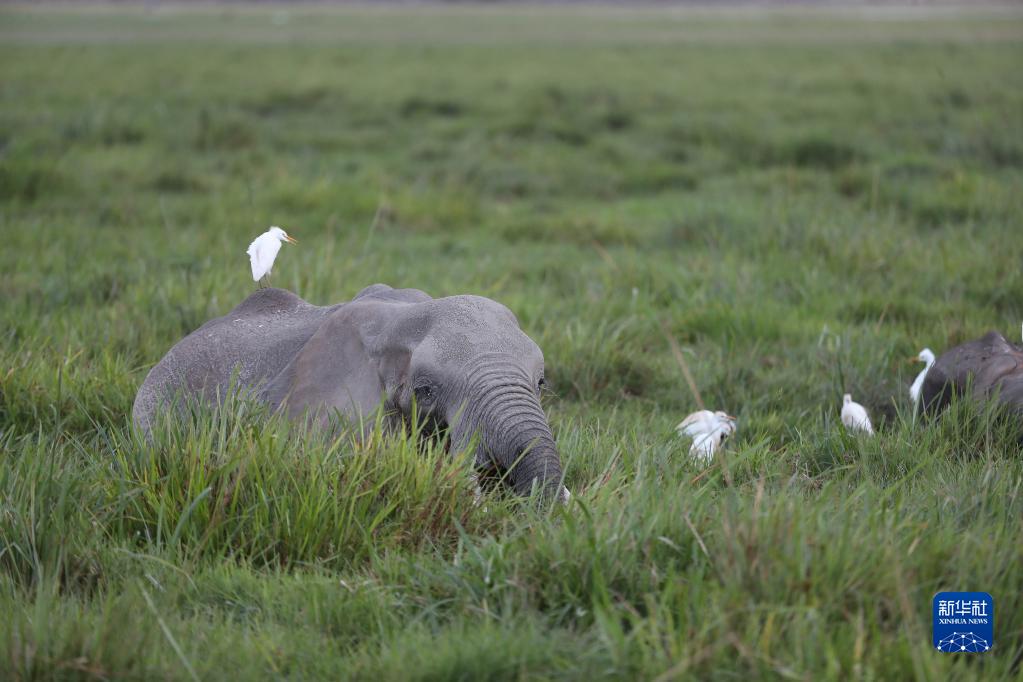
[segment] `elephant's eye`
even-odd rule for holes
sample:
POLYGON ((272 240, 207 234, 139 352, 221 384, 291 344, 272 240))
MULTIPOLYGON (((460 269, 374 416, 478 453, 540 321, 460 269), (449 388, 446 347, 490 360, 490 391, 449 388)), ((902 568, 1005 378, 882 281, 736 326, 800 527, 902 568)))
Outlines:
POLYGON ((427 403, 433 400, 434 396, 434 391, 432 387, 428 385, 420 385, 415 388, 414 391, 417 402, 422 403, 427 403))
POLYGON ((538 390, 543 390, 546 386, 547 384, 545 378, 541 376, 537 383, 538 390))

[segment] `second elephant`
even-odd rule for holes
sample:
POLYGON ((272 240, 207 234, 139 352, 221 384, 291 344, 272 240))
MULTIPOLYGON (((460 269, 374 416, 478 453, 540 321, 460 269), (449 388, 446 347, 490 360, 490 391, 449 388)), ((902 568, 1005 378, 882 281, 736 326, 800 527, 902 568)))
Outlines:
POLYGON ((996 394, 999 401, 1016 414, 1023 418, 1023 349, 1011 343, 999 333, 992 331, 982 337, 953 348, 941 355, 926 374, 921 391, 923 413, 933 415, 944 409, 956 395, 964 395, 969 390, 975 400, 982 401, 996 394))

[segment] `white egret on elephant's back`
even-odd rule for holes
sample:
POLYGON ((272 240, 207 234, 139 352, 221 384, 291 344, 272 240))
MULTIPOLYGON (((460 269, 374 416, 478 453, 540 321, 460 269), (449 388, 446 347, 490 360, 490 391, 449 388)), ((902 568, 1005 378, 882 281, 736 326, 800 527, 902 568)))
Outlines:
POLYGON ((253 280, 262 284, 261 280, 271 274, 271 270, 277 255, 280 250, 282 242, 297 243, 297 241, 288 235, 286 231, 279 227, 273 225, 269 230, 256 238, 249 246, 246 252, 250 258, 250 262, 253 280))

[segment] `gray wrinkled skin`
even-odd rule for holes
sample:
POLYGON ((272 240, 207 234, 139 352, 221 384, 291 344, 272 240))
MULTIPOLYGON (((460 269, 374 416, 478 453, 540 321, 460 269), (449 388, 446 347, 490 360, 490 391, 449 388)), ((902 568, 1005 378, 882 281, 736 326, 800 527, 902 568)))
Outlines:
POLYGON ((998 399, 1023 418, 1023 349, 1009 342, 999 333, 992 331, 981 338, 958 346, 941 355, 926 375, 921 392, 921 406, 925 414, 934 415, 946 407, 954 395, 963 395, 969 389, 976 400, 984 400, 997 393, 998 399))
POLYGON ((535 343, 522 332, 514 315, 505 306, 486 298, 468 295, 434 299, 417 289, 396 290, 378 283, 363 290, 351 302, 325 307, 313 306, 286 290, 260 289, 225 316, 210 321, 175 345, 147 376, 136 397, 132 413, 134 424, 148 434, 156 415, 167 409, 176 395, 216 402, 234 385, 293 418, 306 417, 326 426, 335 410, 356 423, 372 424, 376 409, 384 407, 390 424, 411 421, 414 395, 419 415, 433 426, 449 428, 452 444, 460 450, 477 437, 476 466, 482 472, 508 472, 508 481, 517 492, 527 495, 535 484, 546 493, 559 491, 562 471, 554 440, 538 399, 543 375, 543 355, 535 343))

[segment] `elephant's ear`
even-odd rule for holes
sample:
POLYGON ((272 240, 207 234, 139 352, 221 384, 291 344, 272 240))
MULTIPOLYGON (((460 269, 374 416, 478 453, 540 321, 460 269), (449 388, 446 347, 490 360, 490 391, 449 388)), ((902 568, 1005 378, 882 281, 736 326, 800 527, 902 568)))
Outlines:
POLYGON ((280 374, 273 378, 267 386, 265 396, 274 408, 284 408, 292 418, 306 414, 324 423, 335 410, 353 420, 368 419, 381 404, 384 388, 377 361, 366 347, 366 325, 359 311, 346 307, 329 315, 280 374))

